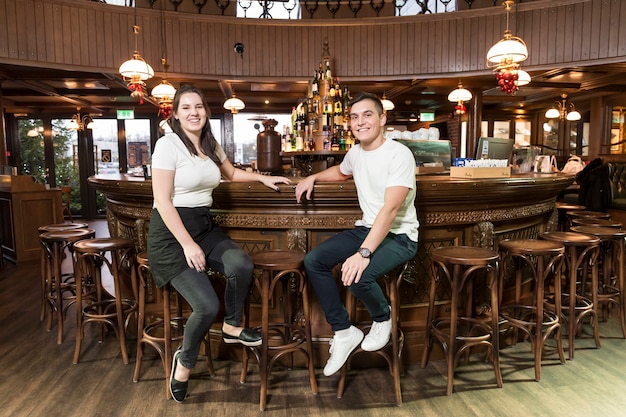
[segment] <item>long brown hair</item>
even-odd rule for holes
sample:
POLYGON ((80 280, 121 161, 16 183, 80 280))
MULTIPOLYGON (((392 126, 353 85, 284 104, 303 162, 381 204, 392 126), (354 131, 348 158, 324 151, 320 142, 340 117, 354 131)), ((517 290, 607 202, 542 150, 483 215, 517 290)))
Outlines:
MULTIPOLYGON (((173 105, 174 112, 177 112, 180 103, 180 99, 183 94, 194 93, 198 95, 201 99, 202 104, 207 113, 207 119, 205 124, 202 129, 199 146, 203 153, 212 160, 220 167, 221 163, 216 153, 217 141, 212 132, 209 121, 210 117, 210 110, 204 94, 201 89, 190 85, 181 85, 174 96, 173 105)), ((197 156, 198 154, 195 147, 183 129, 180 122, 177 118, 172 118, 170 122, 172 131, 178 135, 190 153, 197 156)))

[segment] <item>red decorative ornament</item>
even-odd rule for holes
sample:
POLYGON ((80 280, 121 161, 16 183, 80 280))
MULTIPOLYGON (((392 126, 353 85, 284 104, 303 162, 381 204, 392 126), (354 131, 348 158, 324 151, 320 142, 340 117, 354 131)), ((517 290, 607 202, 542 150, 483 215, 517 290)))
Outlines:
POLYGON ((462 115, 466 113, 466 107, 463 103, 462 101, 459 101, 457 105, 455 107, 455 114, 458 115, 462 115))
POLYGON ((144 86, 146 85, 142 82, 140 81, 138 82, 130 82, 128 83, 128 87, 131 92, 131 97, 139 99, 139 105, 143 104, 143 99, 145 95, 144 90, 144 86))
POLYGON ((514 94, 518 89, 518 73, 516 69, 511 69, 503 68, 498 71, 496 75, 497 80, 499 86, 502 91, 508 94, 514 94))
POLYGON ((159 114, 164 120, 168 120, 171 118, 172 114, 172 103, 169 103, 165 102, 160 104, 159 110, 159 114))

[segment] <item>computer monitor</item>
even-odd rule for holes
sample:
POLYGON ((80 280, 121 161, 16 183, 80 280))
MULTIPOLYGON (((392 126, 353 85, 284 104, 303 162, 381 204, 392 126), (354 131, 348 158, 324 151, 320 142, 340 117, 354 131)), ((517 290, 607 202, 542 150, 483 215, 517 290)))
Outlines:
POLYGON ((503 159, 510 160, 515 139, 486 137, 480 137, 477 143, 475 154, 475 159, 503 159))

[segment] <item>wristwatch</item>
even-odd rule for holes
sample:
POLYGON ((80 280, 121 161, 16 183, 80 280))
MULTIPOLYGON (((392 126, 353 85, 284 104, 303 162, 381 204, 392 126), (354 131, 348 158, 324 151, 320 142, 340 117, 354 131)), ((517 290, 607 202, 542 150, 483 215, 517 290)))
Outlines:
POLYGON ((372 254, 371 250, 367 248, 363 247, 361 247, 360 249, 359 247, 358 253, 364 258, 370 258, 372 254))

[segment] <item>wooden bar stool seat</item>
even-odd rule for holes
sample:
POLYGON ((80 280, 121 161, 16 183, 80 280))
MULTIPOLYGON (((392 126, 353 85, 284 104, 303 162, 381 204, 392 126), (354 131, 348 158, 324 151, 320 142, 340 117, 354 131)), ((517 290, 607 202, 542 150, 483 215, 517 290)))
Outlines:
MULTIPOLYGON (((554 312, 562 310, 561 297, 555 297, 554 306, 554 311, 545 308, 545 286, 553 280, 556 295, 561 293, 561 281, 557 276, 564 260, 565 247, 561 243, 536 239, 520 239, 518 240, 504 240, 499 243, 500 267, 499 289, 502 295, 505 279, 509 277, 509 267, 511 267, 515 283, 515 297, 513 303, 500 305, 500 314, 505 321, 502 325, 511 327, 515 330, 521 330, 528 336, 534 356, 535 379, 539 381, 541 377, 541 364, 545 342, 551 334, 554 338, 556 343, 556 350, 561 363, 566 363, 562 345, 560 325, 560 315, 554 312), (525 275, 533 282, 532 299, 522 303, 521 293, 525 275)), ((517 340, 517 331, 513 332, 513 345, 517 340)))
POLYGON ((571 210, 566 212, 567 215, 573 218, 580 217, 592 217, 600 219, 610 219, 610 214, 606 212, 595 211, 585 210, 571 210))
MULTIPOLYGON (((352 358, 358 354, 363 353, 374 353, 383 358, 386 362, 393 380, 396 402, 397 406, 402 404, 402 396, 400 378, 403 374, 402 357, 402 353, 404 342, 404 335, 400 326, 400 302, 398 290, 408 266, 408 263, 404 263, 378 278, 382 287, 387 296, 391 310, 390 314, 392 321, 391 337, 386 346, 374 352, 366 352, 360 346, 352 351, 341 370, 337 393, 338 398, 343 397, 346 379, 352 358)), ((356 323, 356 310, 357 304, 356 299, 350 291, 346 291, 346 307, 348 311, 351 322, 355 323, 361 330, 366 330, 371 326, 371 322, 365 323, 356 323)))
POLYGON ((103 341, 105 327, 114 331, 119 341, 122 357, 124 364, 128 364, 126 333, 130 316, 136 313, 138 309, 138 297, 135 244, 132 240, 123 238, 96 238, 79 241, 74 244, 75 265, 76 269, 77 303, 76 345, 73 360, 74 364, 78 363, 81 352, 81 346, 85 327, 90 323, 98 323, 100 328, 100 340, 103 341), (95 289, 95 295, 83 298, 81 285, 93 285, 95 289), (103 279, 111 279, 113 293, 109 293, 103 284, 103 279))
POLYGON ((623 223, 609 219, 598 218, 592 217, 582 217, 574 217, 572 220, 572 225, 575 226, 586 225, 591 226, 604 227, 621 228, 623 223))
MULTIPOLYGON (((173 345, 182 343, 184 332, 184 327, 187 319, 183 314, 183 298, 169 283, 163 286, 160 290, 162 310, 154 309, 147 312, 146 307, 146 290, 152 281, 148 256, 147 252, 141 252, 137 257, 137 273, 139 284, 139 291, 137 343, 136 361, 133 378, 133 382, 139 381, 145 345, 149 345, 156 350, 160 357, 165 373, 166 398, 171 398, 171 393, 169 387, 169 381, 173 356, 173 345), (146 320, 148 315, 151 320, 146 320), (172 309, 172 300, 174 304, 172 309)), ((207 334, 205 345, 209 375, 216 376, 211 357, 210 340, 207 334)))
POLYGON ((570 232, 549 232, 538 235, 542 239, 549 240, 563 244, 566 249, 566 259, 564 263, 564 275, 568 284, 568 289, 560 294, 555 292, 554 297, 562 297, 562 318, 566 319, 568 334, 568 348, 570 360, 574 358, 574 349, 575 335, 579 333, 585 318, 590 318, 596 347, 600 348, 600 342, 598 330, 598 317, 597 310, 598 302, 597 291, 591 292, 588 298, 583 287, 579 287, 579 283, 583 285, 590 273, 592 288, 597 288, 598 280, 597 260, 600 250, 600 238, 572 231, 570 232))
POLYGON ((498 254, 491 250, 483 248, 466 246, 445 246, 430 250, 431 266, 431 278, 429 292, 429 302, 425 338, 425 344, 420 367, 424 368, 427 364, 434 339, 438 340, 444 349, 447 368, 447 396, 452 394, 455 368, 461 356, 466 355, 467 360, 472 347, 485 347, 492 360, 497 386, 502 388, 502 379, 499 358, 499 348, 498 263, 498 254), (491 310, 489 320, 477 318, 473 313, 473 298, 475 281, 486 273, 487 283, 490 289, 490 304, 491 310), (450 317, 435 317, 436 296, 439 285, 448 285, 451 292, 450 317))
POLYGON ((44 313, 40 318, 44 318, 47 312, 48 318, 46 330, 51 331, 54 316, 56 315, 57 329, 57 343, 61 344, 63 340, 63 322, 68 309, 76 300, 76 281, 73 271, 64 273, 62 265, 66 250, 71 254, 75 243, 81 240, 95 237, 95 231, 91 229, 70 229, 60 230, 42 232, 39 236, 42 249, 42 281, 44 309, 44 313))
MULTIPOLYGON (((42 299, 40 313, 40 322, 44 322, 47 310, 46 291, 46 281, 48 274, 47 268, 49 264, 45 251, 42 247, 41 266, 41 279, 42 299)), ((87 223, 60 223, 58 224, 51 224, 38 227, 38 234, 41 235, 42 233, 61 230, 76 229, 81 228, 85 229, 89 227, 87 223)), ((0 257, 0 264, 2 260, 0 257)), ((73 270, 71 274, 73 275, 73 270)))
MULTIPOLYGON (((302 353, 306 359, 306 365, 309 371, 309 380, 312 393, 317 394, 318 390, 315 375, 314 360, 312 344, 310 316, 311 312, 308 283, 305 276, 303 262, 305 253, 299 251, 285 250, 269 250, 250 254, 255 267, 259 274, 255 274, 254 281, 256 287, 260 294, 262 303, 261 320, 262 344, 256 347, 249 347, 258 360, 261 384, 260 391, 260 410, 264 412, 267 403, 268 380, 273 366, 280 358, 293 353, 302 353), (274 298, 276 286, 282 284, 282 301, 278 308, 282 307, 283 321, 270 323, 269 311, 270 303, 274 298), (302 300, 302 312, 295 311, 293 298, 302 300)), ((241 382, 245 383, 247 373, 248 357, 248 350, 244 348, 241 382)), ((246 314, 246 325, 247 327, 250 314, 246 314)), ((294 357, 290 356, 292 362, 294 357)))
POLYGON ((568 212, 572 211, 581 211, 586 210, 585 206, 562 202, 557 201, 555 204, 558 214, 558 219, 559 229, 562 231, 568 231, 571 225, 570 221, 570 216, 567 215, 568 212))
MULTIPOLYGON (((601 246, 599 266, 600 276, 598 283, 597 293, 599 306, 602 313, 602 318, 605 322, 610 314, 611 306, 616 305, 620 319, 623 338, 626 338, 626 301, 624 295, 625 282, 624 273, 624 250, 626 235, 626 231, 621 229, 583 225, 574 227, 572 230, 600 238, 602 242, 601 246)), ((594 288, 590 288, 589 291, 594 291, 594 288)))

